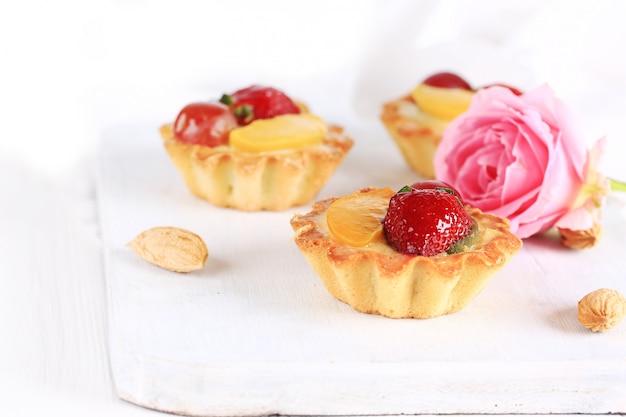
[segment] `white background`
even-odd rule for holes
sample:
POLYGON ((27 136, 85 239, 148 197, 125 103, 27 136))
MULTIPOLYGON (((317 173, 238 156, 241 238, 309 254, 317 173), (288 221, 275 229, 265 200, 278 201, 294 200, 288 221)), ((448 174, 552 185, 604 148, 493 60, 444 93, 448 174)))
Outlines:
POLYGON ((99 236, 93 202, 93 169, 101 132, 109 126, 128 123, 159 123, 170 120, 185 102, 209 98, 252 83, 272 84, 305 101, 323 117, 346 126, 360 122, 384 133, 376 119, 382 102, 406 93, 427 74, 444 69, 458 72, 476 86, 500 80, 527 89, 546 81, 576 112, 584 137, 590 144, 601 135, 608 135, 608 151, 602 167, 609 176, 626 179, 622 141, 626 135, 626 54, 622 51, 626 35, 626 1, 442 1, 322 0, 314 1, 120 1, 26 1, 0 1, 0 192, 0 332, 0 406, 8 416, 155 415, 117 400, 111 385, 106 352, 105 288, 101 268, 99 236))

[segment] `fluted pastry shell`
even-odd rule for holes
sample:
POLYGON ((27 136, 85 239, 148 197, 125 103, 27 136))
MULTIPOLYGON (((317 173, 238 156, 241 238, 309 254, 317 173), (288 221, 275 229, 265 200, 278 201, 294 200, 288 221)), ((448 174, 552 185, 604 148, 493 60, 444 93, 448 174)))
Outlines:
POLYGON ((421 111, 410 95, 384 104, 380 119, 397 145, 409 166, 424 178, 431 179, 435 178, 434 167, 434 156, 448 122, 429 115, 421 111))
MULTIPOLYGON (((303 215, 297 214, 292 217, 291 224, 295 234, 295 242, 330 294, 358 311, 395 318, 431 318, 459 311, 478 295, 491 279, 511 258, 522 246, 522 241, 510 232, 508 220, 482 212, 476 208, 466 206, 467 211, 477 224, 479 229, 476 241, 466 252, 449 255, 443 254, 432 257, 405 255, 395 251, 386 242, 384 236, 364 247, 352 247, 335 240, 330 233, 326 224, 326 211, 335 198, 314 202, 311 212, 303 215)), ((367 192, 367 188, 357 192, 367 192)))
POLYGON ((217 206, 235 208, 243 211, 280 210, 305 204, 312 200, 342 162, 353 145, 353 141, 339 126, 329 126, 328 133, 321 144, 297 149, 256 153, 240 152, 229 146, 210 147, 201 145, 184 143, 174 138, 172 124, 166 124, 159 129, 166 151, 181 174, 189 190, 195 195, 217 206))

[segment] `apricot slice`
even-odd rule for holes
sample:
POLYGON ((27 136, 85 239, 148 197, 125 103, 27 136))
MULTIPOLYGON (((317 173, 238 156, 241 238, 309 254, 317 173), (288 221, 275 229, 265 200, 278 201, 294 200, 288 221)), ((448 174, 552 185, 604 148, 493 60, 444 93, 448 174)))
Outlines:
POLYGON ((468 90, 460 88, 446 88, 436 87, 424 84, 420 84, 412 91, 412 96, 419 107, 428 113, 445 120, 452 120, 468 109, 474 93, 468 90))
POLYGON ((336 200, 327 208, 326 218, 328 227, 334 238, 347 245, 358 247, 364 246, 376 239, 382 232, 382 223, 388 208, 390 199, 396 193, 390 188, 370 188, 336 200))
POLYGON ((286 114, 267 119, 258 119, 248 125, 236 128, 231 131, 229 136, 230 144, 237 150, 245 152, 258 152, 300 148, 321 142, 327 133, 327 126, 321 118, 308 114, 286 114))

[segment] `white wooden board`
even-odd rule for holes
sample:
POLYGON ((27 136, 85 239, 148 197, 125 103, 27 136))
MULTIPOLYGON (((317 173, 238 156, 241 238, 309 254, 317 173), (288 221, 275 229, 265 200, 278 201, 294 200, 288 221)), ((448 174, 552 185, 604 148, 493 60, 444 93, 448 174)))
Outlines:
MULTIPOLYGON (((99 165, 98 194, 108 291, 110 360, 117 394, 123 399, 148 408, 195 416, 294 414, 347 415, 379 414, 550 413, 626 413, 626 323, 602 334, 591 333, 578 324, 575 313, 578 300, 588 292, 605 286, 626 293, 626 275, 623 264, 626 247, 626 220, 613 200, 605 210, 605 237, 597 247, 586 251, 569 251, 550 239, 529 238, 522 250, 466 309, 449 316, 426 320, 394 320, 356 312, 329 295, 295 246, 289 220, 294 212, 308 212, 308 206, 280 212, 247 213, 215 207, 190 195, 162 147, 154 125, 126 125, 110 129, 104 136, 99 165), (203 236, 211 253, 205 270, 183 275, 162 270, 141 260, 125 246, 138 232, 161 224, 185 227, 203 236)), ((346 194, 366 185, 399 187, 416 179, 378 123, 349 131, 358 140, 350 156, 317 198, 346 194)))

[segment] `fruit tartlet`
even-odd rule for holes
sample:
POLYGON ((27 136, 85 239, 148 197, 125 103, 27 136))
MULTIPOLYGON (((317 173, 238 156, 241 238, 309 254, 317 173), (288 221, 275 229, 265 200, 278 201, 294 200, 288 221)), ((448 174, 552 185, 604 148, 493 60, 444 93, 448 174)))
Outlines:
POLYGON ((217 206, 235 208, 243 211, 280 210, 308 203, 319 192, 342 162, 353 145, 353 140, 347 136, 341 127, 327 124, 320 118, 309 112, 305 105, 294 101, 282 92, 272 87, 252 86, 222 96, 219 101, 192 103, 182 109, 174 122, 163 125, 160 130, 164 145, 171 159, 180 172, 189 190, 195 195, 217 206))
MULTIPOLYGON (((444 131, 450 122, 468 109, 475 91, 467 81, 455 74, 448 72, 441 72, 432 75, 423 80, 410 94, 384 104, 380 118, 390 135, 396 143, 408 165, 416 172, 426 179, 434 179, 434 155, 444 131)), ((513 87, 507 86, 516 94, 522 94, 519 90, 513 87)), ((492 85, 504 85, 502 84, 492 84, 480 88, 486 88, 492 85)))
POLYGON ((330 294, 358 311, 395 318, 432 318, 461 310, 473 299, 522 246, 522 241, 510 232, 508 220, 463 204, 461 196, 446 184, 434 180, 419 182, 395 192, 389 188, 363 188, 348 196, 322 200, 314 203, 309 214, 295 214, 290 221, 295 234, 295 242, 330 294))

